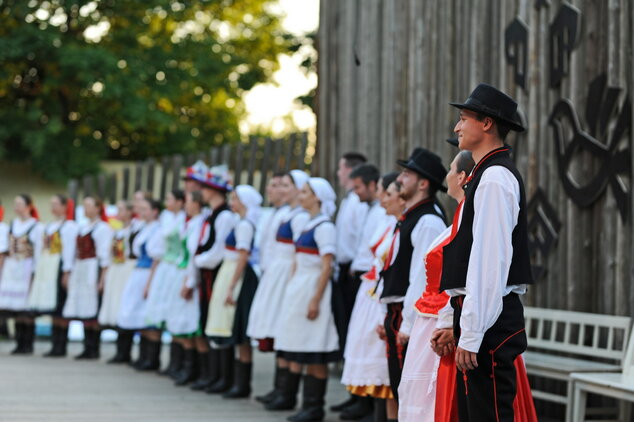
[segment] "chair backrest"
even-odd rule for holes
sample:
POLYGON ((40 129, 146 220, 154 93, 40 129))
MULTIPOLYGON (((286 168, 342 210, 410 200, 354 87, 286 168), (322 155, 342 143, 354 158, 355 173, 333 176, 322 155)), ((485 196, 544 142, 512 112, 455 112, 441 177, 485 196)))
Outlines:
POLYGON ((628 378, 634 378, 634 336, 630 336, 627 349, 625 355, 623 363, 623 375, 628 378))
POLYGON ((525 307, 526 330, 529 349, 535 348, 553 351, 569 353, 586 357, 593 357, 613 360, 622 363, 625 356, 627 347, 630 340, 631 318, 627 317, 530 307, 525 307))

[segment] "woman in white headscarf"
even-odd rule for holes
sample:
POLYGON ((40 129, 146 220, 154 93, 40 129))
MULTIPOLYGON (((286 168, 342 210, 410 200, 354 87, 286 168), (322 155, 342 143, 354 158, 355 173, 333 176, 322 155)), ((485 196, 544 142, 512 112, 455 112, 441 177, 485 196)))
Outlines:
MULTIPOLYGON (((253 247, 256 225, 259 217, 262 197, 257 190, 248 185, 238 185, 231 194, 230 207, 240 218, 226 239, 225 245, 224 258, 216 279, 213 294, 211 298, 205 332, 209 336, 215 347, 238 347, 239 355, 234 371, 235 375, 233 380, 225 380, 233 383, 232 387, 222 396, 226 398, 247 398, 251 392, 252 352, 249 339, 246 332, 250 308, 257 288, 258 280, 256 275, 248 261, 253 247)), ((227 377, 231 373, 227 371, 222 374, 227 377)))
POLYGON ((331 284, 332 268, 336 247, 336 229, 330 218, 334 212, 336 195, 330 184, 324 178, 310 178, 301 191, 299 197, 300 204, 311 216, 295 243, 296 252, 294 273, 287 286, 280 310, 279 324, 275 339, 275 347, 290 364, 290 370, 282 389, 282 393, 274 398, 266 409, 291 409, 295 407, 296 397, 304 365, 305 366, 303 404, 301 411, 288 419, 294 421, 309 421, 322 420, 324 416, 324 402, 328 373, 327 364, 340 360, 339 339, 335 325, 331 302, 332 290, 331 284))
MULTIPOLYGON (((259 345, 259 350, 265 352, 274 350, 274 343, 275 329, 279 319, 279 312, 286 287, 291 276, 295 254, 295 247, 294 243, 310 216, 299 204, 298 194, 310 176, 300 170, 292 170, 281 177, 278 183, 278 187, 282 201, 287 204, 284 215, 277 221, 277 225, 274 229, 275 237, 266 254, 267 262, 258 287, 250 313, 247 334, 252 338, 258 339, 259 345)), ((280 393, 280 387, 288 373, 288 362, 282 358, 278 356, 276 366, 273 391, 255 398, 266 405, 273 400, 274 396, 280 393)))

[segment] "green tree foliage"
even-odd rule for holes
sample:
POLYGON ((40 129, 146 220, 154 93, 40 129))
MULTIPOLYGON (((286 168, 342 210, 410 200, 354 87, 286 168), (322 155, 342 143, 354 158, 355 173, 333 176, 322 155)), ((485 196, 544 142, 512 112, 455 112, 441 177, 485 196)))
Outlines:
POLYGON ((207 1, 143 0, 105 0, 93 1, 71 0, 0 0, 0 151, 0 157, 13 160, 29 160, 37 171, 54 181, 98 171, 98 160, 105 158, 138 159, 177 152, 194 152, 215 145, 239 139, 238 123, 244 112, 241 95, 259 82, 266 81, 278 67, 277 55, 292 50, 296 41, 281 29, 280 18, 271 11, 270 0, 211 0, 207 1))

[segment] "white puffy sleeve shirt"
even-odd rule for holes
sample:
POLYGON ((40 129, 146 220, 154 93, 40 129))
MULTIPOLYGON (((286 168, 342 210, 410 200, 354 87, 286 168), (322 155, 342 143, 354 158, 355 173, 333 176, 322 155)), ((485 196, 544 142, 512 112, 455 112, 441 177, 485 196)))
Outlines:
POLYGON ((189 259, 187 264, 185 285, 189 288, 194 288, 198 282, 198 272, 194 260, 195 254, 199 244, 199 240, 204 221, 206 217, 201 214, 193 217, 187 221, 185 229, 186 242, 186 246, 189 253, 189 259))
POLYGON ((110 266, 111 256, 111 244, 114 234, 114 232, 108 224, 102 221, 97 221, 91 235, 95 243, 95 248, 100 267, 103 268, 110 266))
POLYGON ((366 272, 372 268, 374 257, 371 248, 375 242, 373 238, 377 230, 377 227, 381 226, 386 216, 385 209, 381 207, 378 201, 375 201, 370 207, 363 222, 361 234, 358 247, 351 265, 351 270, 355 272, 360 271, 366 272))
POLYGON ((6 223, 2 222, 0 222, 0 254, 7 253, 9 248, 9 227, 6 223))
POLYGON ((354 258, 358 247, 361 234, 363 230, 362 226, 368 211, 368 205, 361 202, 355 193, 349 192, 343 200, 339 208, 336 219, 336 243, 337 241, 336 257, 338 263, 350 263, 354 258))
POLYGON ((319 255, 323 257, 324 256, 330 254, 335 254, 337 250, 336 237, 336 230, 335 226, 332 222, 328 221, 318 225, 315 229, 314 237, 316 243, 319 250, 319 255))
POLYGON ((62 265, 62 272, 68 272, 72 270, 76 254, 77 238, 79 231, 78 224, 72 220, 67 220, 65 221, 57 221, 46 226, 46 235, 49 236, 59 230, 62 247, 61 257, 62 265))
POLYGON ((238 259, 238 251, 245 251, 250 252, 252 248, 252 244, 255 234, 254 225, 245 219, 240 219, 235 226, 234 232, 236 243, 235 250, 225 248, 225 259, 234 260, 238 259))
MULTIPOLYGON (((210 249, 194 257, 195 264, 198 268, 209 269, 214 269, 218 267, 222 261, 224 255, 225 243, 226 239, 237 220, 237 216, 232 212, 228 210, 224 210, 218 214, 214 223, 215 237, 214 243, 210 249)), ((204 244, 209 235, 210 228, 207 224, 200 243, 204 244)))

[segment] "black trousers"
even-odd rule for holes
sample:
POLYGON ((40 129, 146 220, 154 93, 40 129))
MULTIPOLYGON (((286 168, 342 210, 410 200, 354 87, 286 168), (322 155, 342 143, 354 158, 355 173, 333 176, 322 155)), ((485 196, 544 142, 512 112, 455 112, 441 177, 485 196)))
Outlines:
POLYGON ((398 344, 397 337, 402 321, 403 303, 392 303, 387 305, 387 311, 384 325, 386 333, 387 343, 387 351, 388 369, 391 389, 396 400, 398 401, 398 389, 402 374, 403 366, 408 345, 402 346, 398 344))
POLYGON ((357 272, 353 275, 350 274, 350 263, 339 264, 339 274, 337 281, 333 287, 333 299, 332 303, 334 312, 335 320, 340 340, 340 350, 344 351, 348 328, 357 293, 361 282, 361 276, 364 272, 357 272))
MULTIPOLYGON (((524 323, 523 306, 518 295, 511 293, 503 298, 503 310, 497 321, 490 329, 486 331, 477 356, 478 365, 476 369, 461 373, 457 371, 457 397, 459 417, 460 422, 514 422, 513 404, 516 393, 516 373, 514 364, 516 357, 526 350, 527 342, 524 323)), ((460 319, 462 307, 463 296, 451 298, 451 304, 454 310, 454 333, 458 342, 460 334, 460 319)))

